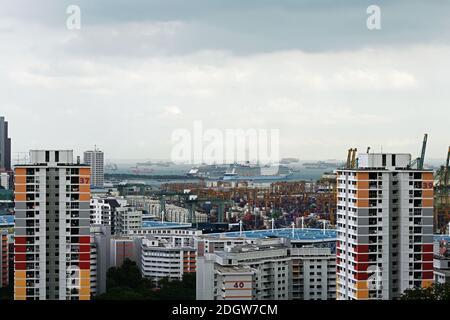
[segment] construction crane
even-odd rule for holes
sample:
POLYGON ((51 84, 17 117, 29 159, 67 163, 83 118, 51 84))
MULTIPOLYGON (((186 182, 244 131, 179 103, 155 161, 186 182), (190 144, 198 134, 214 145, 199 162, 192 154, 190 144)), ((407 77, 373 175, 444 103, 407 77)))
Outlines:
POLYGON ((425 133, 424 136, 421 153, 420 157, 417 158, 412 161, 408 166, 408 168, 412 168, 415 165, 417 165, 417 169, 420 170, 422 170, 424 165, 425 155, 427 142, 428 134, 425 133))
POLYGON ((351 147, 349 150, 348 148, 347 160, 346 164, 346 168, 350 168, 351 162, 351 155, 353 150, 351 147))
POLYGON ((355 168, 356 166, 356 156, 357 148, 352 148, 348 149, 348 150, 346 166, 347 169, 355 168))
POLYGON ((357 150, 357 148, 354 148, 353 150, 351 163, 351 167, 352 169, 356 168, 357 164, 356 156, 357 150))

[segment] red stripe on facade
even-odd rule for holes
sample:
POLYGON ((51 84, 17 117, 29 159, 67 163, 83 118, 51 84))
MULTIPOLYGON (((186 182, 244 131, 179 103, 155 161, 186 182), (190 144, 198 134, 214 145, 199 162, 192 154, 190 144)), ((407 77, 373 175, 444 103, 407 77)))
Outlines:
POLYGON ((368 253, 369 249, 369 246, 367 245, 356 245, 354 249, 355 252, 360 253, 368 253))
POLYGON ((422 268, 424 270, 433 270, 433 263, 423 263, 422 268))
POLYGON ((354 259, 355 259, 356 262, 368 262, 369 260, 369 255, 367 254, 356 254, 354 259))
POLYGON ((79 248, 79 252, 82 253, 89 253, 90 251, 90 245, 80 245, 79 248))
POLYGON ((423 254, 422 255, 422 261, 433 261, 433 253, 425 253, 423 254))
POLYGON ((90 244, 90 236, 80 236, 79 239, 79 243, 82 244, 90 244))
POLYGON ((16 236, 14 240, 15 240, 15 244, 17 245, 18 244, 26 244, 26 236, 16 236))
POLYGON ((355 270, 358 271, 366 271, 368 267, 368 264, 366 263, 356 263, 355 266, 355 270))
POLYGON ((358 280, 367 280, 368 278, 368 274, 364 272, 357 272, 355 275, 355 279, 358 280))
POLYGON ((90 261, 90 253, 80 253, 79 256, 79 260, 82 261, 90 261))

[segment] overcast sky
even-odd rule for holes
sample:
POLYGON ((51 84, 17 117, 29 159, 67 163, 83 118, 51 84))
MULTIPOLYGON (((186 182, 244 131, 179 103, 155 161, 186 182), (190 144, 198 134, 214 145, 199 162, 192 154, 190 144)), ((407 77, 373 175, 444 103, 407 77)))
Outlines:
POLYGON ((429 134, 427 158, 444 158, 450 141, 450 18, 450 1, 427 1, 245 0, 148 0, 70 1, 56 0, 0 1, 0 114, 8 118, 14 154, 36 148, 74 149, 78 153, 95 145, 105 151, 106 159, 168 159, 172 148, 171 133, 180 128, 192 129, 194 120, 202 120, 205 128, 226 129, 231 128, 280 129, 280 155, 311 159, 344 159, 349 146, 364 150, 370 145, 374 151, 418 153, 424 132, 429 134), (369 31, 366 26, 367 8, 371 3, 381 6, 381 30, 369 31), (81 9, 81 30, 67 30, 66 7, 76 3, 81 9))

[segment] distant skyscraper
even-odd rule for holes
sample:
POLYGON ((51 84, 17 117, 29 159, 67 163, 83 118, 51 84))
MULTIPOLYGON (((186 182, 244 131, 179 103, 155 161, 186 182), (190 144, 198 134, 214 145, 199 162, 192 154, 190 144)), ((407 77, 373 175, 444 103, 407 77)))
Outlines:
POLYGON ((364 300, 377 299, 389 300, 398 299, 406 289, 414 287, 429 287, 433 282, 433 172, 429 170, 411 169, 411 154, 388 154, 366 153, 359 156, 356 167, 337 170, 337 295, 337 299, 344 300, 360 299, 364 300))
POLYGON ((104 182, 104 153, 97 149, 90 151, 84 151, 84 163, 91 167, 91 185, 95 187, 103 188, 104 182))
POLYGON ((73 163, 73 154, 72 150, 56 151, 38 151, 30 151, 30 163, 15 166, 15 223, 14 296, 16 300, 90 300, 90 170, 88 166, 73 163))
POLYGON ((4 117, 0 117, 0 170, 11 170, 11 140, 8 135, 8 122, 4 120, 6 119, 4 117))

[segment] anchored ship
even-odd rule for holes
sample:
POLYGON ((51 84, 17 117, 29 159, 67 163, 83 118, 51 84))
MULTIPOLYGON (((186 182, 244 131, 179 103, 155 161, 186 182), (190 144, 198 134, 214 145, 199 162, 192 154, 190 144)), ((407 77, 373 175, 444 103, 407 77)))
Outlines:
POLYGON ((240 164, 234 163, 236 164, 219 166, 217 165, 206 165, 192 168, 186 175, 190 176, 222 180, 226 181, 235 180, 282 180, 293 174, 289 167, 282 165, 266 165, 262 166, 258 165, 253 165, 248 163, 240 164))

